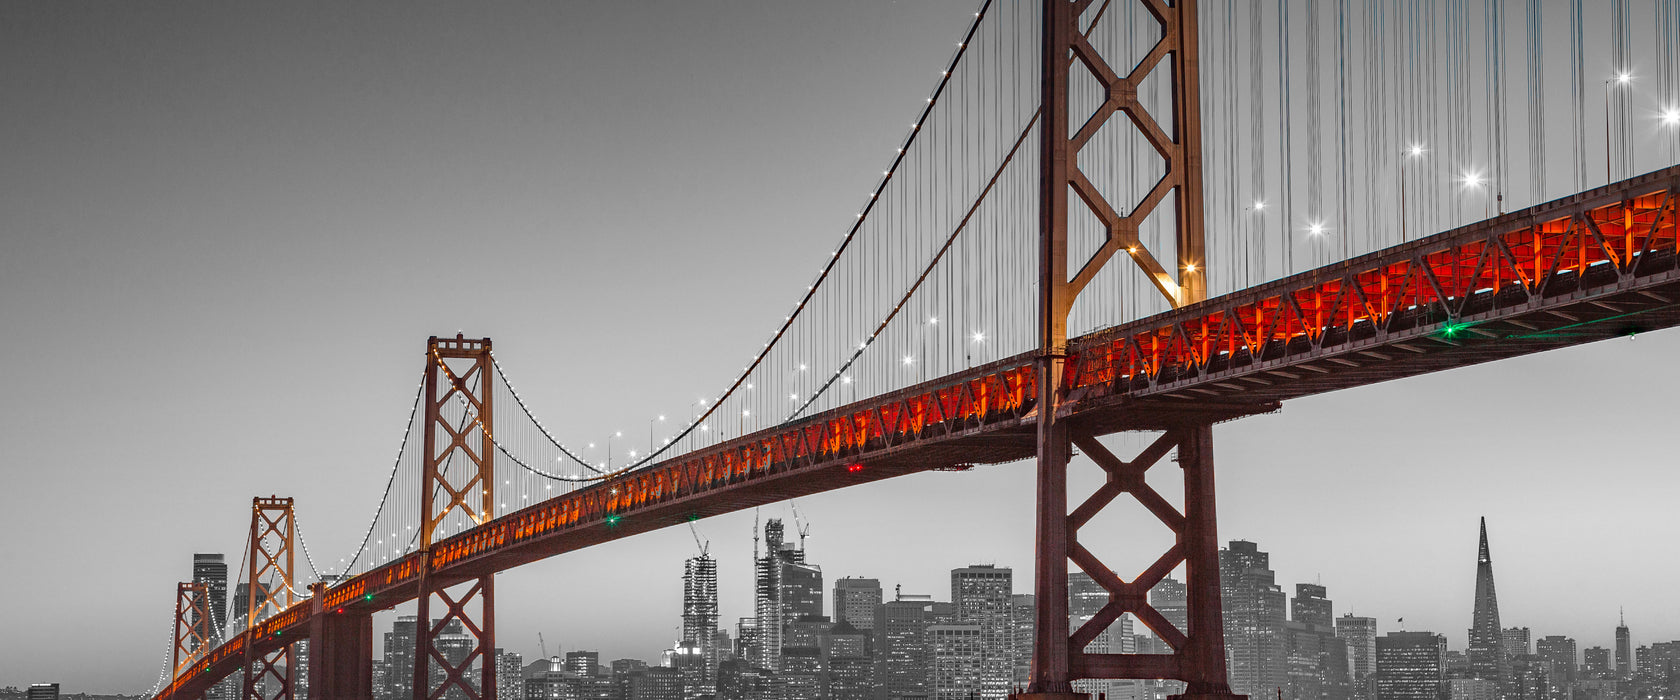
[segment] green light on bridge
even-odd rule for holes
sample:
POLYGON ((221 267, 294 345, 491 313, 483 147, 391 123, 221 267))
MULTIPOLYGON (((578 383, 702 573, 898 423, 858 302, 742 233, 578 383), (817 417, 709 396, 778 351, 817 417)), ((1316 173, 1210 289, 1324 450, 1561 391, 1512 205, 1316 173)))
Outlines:
POLYGON ((363 595, 363 601, 373 601, 374 595, 370 593, 363 595))
POLYGON ((1452 338, 1457 336, 1463 331, 1470 327, 1470 323, 1448 323, 1442 327, 1441 334, 1447 338, 1452 338))
POLYGON ((607 525, 612 526, 617 524, 621 520, 621 516, 614 514, 606 515, 604 519, 607 525))

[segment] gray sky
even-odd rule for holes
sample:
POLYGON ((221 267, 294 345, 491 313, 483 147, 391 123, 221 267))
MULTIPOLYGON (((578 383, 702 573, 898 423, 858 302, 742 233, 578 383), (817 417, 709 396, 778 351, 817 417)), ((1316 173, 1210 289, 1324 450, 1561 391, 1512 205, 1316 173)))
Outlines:
MULTIPOLYGON (((646 420, 717 392, 843 233, 967 25, 972 1, 884 2, 228 6, 220 4, 0 4, 0 309, 10 401, 0 402, 0 556, 12 574, 0 578, 0 686, 60 681, 68 692, 143 691, 157 675, 176 581, 189 578, 192 552, 221 551, 237 564, 252 495, 293 495, 313 556, 324 566, 353 550, 384 485, 430 334, 493 336, 502 362, 543 421, 574 443, 645 434, 646 420)), ((1472 601, 1477 517, 1487 515, 1505 623, 1609 646, 1618 605, 1626 607, 1636 644, 1680 638, 1673 505, 1680 483, 1671 450, 1680 334, 1659 333, 1304 400, 1216 430, 1222 537, 1259 541, 1284 584, 1321 580, 1338 608, 1449 634, 1461 647, 1472 601)), ((912 592, 948 595, 948 569, 984 560, 1016 568, 1017 591, 1030 588, 1031 467, 1019 464, 872 484, 799 502, 813 529, 809 555, 830 577, 870 576, 912 592)), ((498 578, 500 645, 533 656, 539 630, 554 645, 651 659, 675 637, 689 533, 671 529, 531 565, 498 578)), ((750 512, 700 522, 719 561, 725 623, 750 612, 750 512)), ((1122 572, 1156 557, 1164 528, 1140 526, 1148 549, 1111 557, 1122 572)))

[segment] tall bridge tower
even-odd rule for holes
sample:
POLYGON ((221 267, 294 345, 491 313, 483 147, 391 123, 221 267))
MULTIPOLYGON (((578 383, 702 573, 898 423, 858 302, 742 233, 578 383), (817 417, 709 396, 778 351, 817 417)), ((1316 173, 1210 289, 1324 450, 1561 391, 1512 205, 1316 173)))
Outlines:
MULTIPOLYGON (((1092 0, 1044 0, 1042 7, 1040 198, 1037 419, 1036 634, 1030 684, 1022 698, 1074 698, 1071 681, 1088 678, 1177 679, 1188 683, 1184 697, 1205 700, 1236 698, 1228 688, 1221 614, 1212 453, 1212 416, 1201 410, 1163 411, 1158 420, 1165 434, 1131 462, 1119 459, 1096 440, 1097 433, 1060 414, 1066 394, 1059 385, 1067 358, 1067 319, 1078 294, 1117 253, 1124 252, 1176 309, 1206 297, 1196 0, 1139 0, 1162 29, 1160 41, 1125 76, 1118 73, 1080 31, 1080 19, 1092 0), (1116 114, 1124 114, 1165 161, 1167 175, 1138 203, 1110 203, 1080 169, 1081 148, 1116 114), (1130 494, 1175 533, 1175 544, 1138 577, 1126 582, 1080 543, 1081 527, 1122 493, 1130 494), (1174 650, 1170 655, 1085 653, 1086 646, 1125 612, 1135 615, 1174 650), (1070 191, 1104 225, 1107 240, 1070 278, 1068 237, 1070 191), (1174 194, 1177 226, 1174 270, 1165 270, 1139 238, 1138 228, 1169 194, 1174 194), (1178 630, 1147 602, 1148 591, 1182 562, 1187 566, 1188 629, 1178 630), (1092 619, 1070 633, 1068 575, 1070 558, 1110 594, 1108 602, 1092 619), (1106 473, 1107 483, 1070 514, 1068 508, 1067 470, 1075 444, 1106 473), (1184 477, 1184 513, 1180 514, 1144 481, 1144 472, 1174 449, 1184 477), (1070 71, 1085 70, 1106 90, 1107 98, 1076 132, 1070 123, 1070 71), (1138 85, 1155 70, 1169 70, 1172 89, 1170 132, 1138 100, 1138 85)), ((1115 537, 1119 534, 1086 532, 1086 536, 1115 537)))
POLYGON ((428 340, 423 447, 424 452, 419 535, 420 569, 413 690, 415 700, 432 700, 457 687, 470 700, 495 699, 496 679, 494 628, 494 574, 464 579, 444 579, 433 575, 432 546, 439 540, 440 530, 457 512, 476 526, 494 518, 493 370, 490 339, 466 339, 459 333, 454 339, 433 337, 428 340), (439 637, 458 623, 472 644, 461 659, 450 659, 438 646, 439 637), (434 664, 442 671, 440 685, 433 690, 431 669, 434 664), (442 604, 443 615, 434 622, 431 616, 434 599, 442 604), (472 687, 470 668, 479 663, 478 687, 472 687))
POLYGON ((258 622, 291 607, 296 597, 293 590, 295 528, 294 499, 287 497, 253 497, 248 562, 245 619, 243 699, 248 700, 292 700, 296 660, 291 643, 271 652, 257 653, 253 649, 258 622), (271 586, 264 582, 265 578, 276 583, 271 586))

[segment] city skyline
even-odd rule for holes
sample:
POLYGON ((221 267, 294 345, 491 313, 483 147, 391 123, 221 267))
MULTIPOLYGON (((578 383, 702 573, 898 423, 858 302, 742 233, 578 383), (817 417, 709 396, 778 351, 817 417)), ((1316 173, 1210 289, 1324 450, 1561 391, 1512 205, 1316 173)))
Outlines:
MULTIPOLYGON (((377 502, 430 335, 489 336, 535 411, 575 443, 623 432, 640 449, 655 415, 683 415, 757 345, 843 231, 942 65, 974 2, 697 6, 510 5, 498 14, 443 8, 366 8, 313 20, 270 8, 8 6, 0 10, 0 90, 15 97, 0 126, 0 318, 19 339, 0 350, 18 397, 0 407, 0 441, 11 486, 0 499, 0 558, 54 576, 0 582, 8 619, 31 635, 0 642, 0 686, 62 679, 66 692, 141 691, 157 676, 175 581, 191 581, 193 553, 219 553, 236 566, 253 495, 296 496, 300 527, 323 570, 353 548, 377 502), (695 280, 694 267, 749 268, 755 274, 695 280), (474 295, 439 295, 481 264, 474 295)), ((1649 554, 1680 535, 1669 503, 1680 485, 1667 444, 1680 378, 1660 369, 1680 353, 1680 332, 1661 332, 1292 401, 1281 411, 1216 427, 1221 539, 1263 542, 1282 583, 1322 581, 1341 610, 1460 636, 1472 604, 1474 545, 1461 534, 1486 515, 1498 553, 1502 620, 1613 649, 1615 610, 1628 609, 1634 643, 1680 638, 1672 588, 1680 563, 1649 554)), ((799 499, 827 574, 878 577, 883 587, 937 595, 943 571, 986 561, 1030 571, 1032 543, 1031 465, 1019 463, 964 472, 920 474, 799 499)), ((670 528, 532 564, 498 577, 499 622, 499 643, 518 650, 577 631, 628 649, 670 644, 683 602, 674 587, 695 547, 687 528, 670 528)), ((749 530, 755 514, 740 512, 696 522, 719 564, 720 628, 752 613, 749 530)), ((1158 554, 1159 525, 1130 510, 1099 522, 1138 540, 1109 543, 1117 570, 1158 554)), ((1141 446, 1136 435, 1105 440, 1125 459, 1141 446)), ((1087 462, 1073 484, 1087 491, 1097 482, 1087 462)))
MULTIPOLYGON (((1329 614, 1333 622, 1347 616, 1366 617, 1350 611, 1344 598, 1335 594, 1335 589, 1322 583, 1290 582, 1280 579, 1268 579, 1262 586, 1277 586, 1282 588, 1276 610, 1292 622, 1306 616, 1321 617, 1329 614), (1330 591, 1328 601, 1337 605, 1332 616, 1326 603, 1326 590, 1330 591)), ((931 600, 955 605, 956 591, 951 589, 937 589, 930 591, 901 590, 902 584, 884 585, 879 582, 889 579, 863 577, 865 573, 880 576, 879 572, 855 572, 848 574, 830 574, 823 569, 821 560, 805 560, 806 550, 796 549, 799 556, 798 564, 812 566, 822 577, 819 592, 832 593, 853 582, 859 582, 881 586, 874 591, 881 594, 880 601, 889 602, 896 600, 931 600), (950 595, 939 596, 949 590, 950 595)), ((1655 642, 1672 640, 1651 638, 1634 639, 1629 635, 1627 645, 1616 644, 1629 629, 1625 624, 1625 618, 1618 617, 1617 624, 1610 633, 1610 643, 1595 643, 1592 636, 1534 625, 1524 620, 1507 620, 1509 626, 1501 625, 1498 630, 1521 627, 1525 632, 1532 630, 1533 641, 1550 636, 1566 637, 1574 644, 1578 663, 1589 648, 1612 649, 1617 664, 1622 663, 1622 652, 1655 642)), ((639 655, 604 654, 608 657, 634 659, 658 665, 661 654, 670 654, 674 649, 673 645, 685 638, 680 631, 688 622, 688 568, 703 558, 711 563, 701 568, 715 579, 719 567, 716 559, 710 556, 711 540, 704 540, 705 553, 683 560, 684 573, 680 576, 679 597, 683 599, 682 613, 676 627, 679 632, 670 645, 648 650, 639 655)), ((1449 650, 1468 653, 1472 643, 1467 634, 1420 628, 1417 624, 1405 625, 1399 619, 1387 621, 1375 617, 1374 637, 1379 637, 1391 632, 1424 633, 1444 637, 1449 650)), ((1258 554, 1264 568, 1274 565, 1264 544, 1238 538, 1222 544, 1222 555, 1231 554, 1246 561, 1258 554)), ((598 640, 587 640, 576 643, 564 638, 548 638, 550 657, 563 657, 576 650, 598 653, 604 648, 623 648, 603 646, 598 640)), ((959 574, 983 573, 995 567, 1006 574, 1016 568, 997 562, 978 562, 954 567, 945 572, 951 577, 950 585, 954 587, 959 574)), ((1482 573, 1492 558, 1488 556, 1488 545, 1485 521, 1481 523, 1476 551, 1476 588, 1479 593, 1483 584, 1482 573)), ((406 624, 401 619, 412 619, 412 605, 404 605, 376 616, 376 631, 383 620, 385 632, 389 632, 394 620, 397 627, 406 624)), ((521 654, 525 659, 541 659, 540 648, 526 649, 519 641, 497 645, 508 651, 521 654)), ((836 606, 840 601, 823 594, 822 614, 837 623, 836 606)), ((1139 634, 1150 634, 1150 630, 1128 614, 1124 619, 1126 629, 1139 634)), ((1227 592, 1226 610, 1231 611, 1233 604, 1228 592, 1245 584, 1238 582, 1238 576, 1225 582, 1227 592)), ((1464 614, 1467 619, 1475 621, 1482 619, 1483 612, 1474 606, 1464 614)), ((772 518, 764 523, 766 529, 781 533, 783 524, 772 518)), ((1177 589, 1181 600, 1183 583, 1170 578, 1162 584, 1177 589)), ((1181 612, 1164 612, 1168 619, 1182 625, 1181 612)), ((1471 655, 1472 673, 1483 672, 1498 673, 1473 667, 1476 662, 1471 655)), ((1090 593, 1106 600, 1106 594, 1093 587, 1090 593)), ((1070 576, 1082 577, 1083 573, 1075 567, 1070 570, 1070 576)), ((725 630, 720 622, 715 629, 735 633, 734 629, 725 630)), ((731 636, 731 644, 739 644, 741 639, 731 636)), ((1499 614, 1496 606, 1492 616, 1497 621, 1499 614)), ((1014 594, 1031 593, 1016 588, 1014 594)), ((1078 603, 1071 608, 1076 611, 1083 609, 1078 603)), ((748 605, 749 611, 754 611, 757 603, 748 605)), ((760 570, 757 565, 749 564, 755 572, 760 570)), ((734 622, 729 618, 720 616, 720 620, 734 622)), ((1073 594, 1077 597, 1079 588, 1075 587, 1073 594)), ((1233 671, 1233 684, 1238 673, 1233 671)), ((1087 610, 1094 611, 1094 607, 1085 606, 1087 610)), ((1160 592, 1163 587, 1159 586, 1154 591, 1160 592)), ((1121 622, 1116 622, 1114 627, 1119 628, 1121 622)), ((786 546, 796 547, 789 541, 786 546)), ((383 643, 375 648, 382 650, 383 643)), ((1531 639, 1529 649, 1534 646, 1531 639)))

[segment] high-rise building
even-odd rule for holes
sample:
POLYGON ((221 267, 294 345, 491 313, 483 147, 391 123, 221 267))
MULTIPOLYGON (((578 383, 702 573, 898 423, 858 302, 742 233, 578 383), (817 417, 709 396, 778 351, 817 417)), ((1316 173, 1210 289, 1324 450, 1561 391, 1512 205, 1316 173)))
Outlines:
POLYGON ((1468 632, 1467 658, 1471 677, 1503 683, 1508 676, 1508 666, 1504 649, 1504 639, 1500 622, 1485 521, 1484 517, 1481 522, 1472 624, 1468 632))
POLYGON ((756 625, 748 659, 761 668, 775 671, 780 669, 780 656, 787 624, 804 616, 821 616, 823 591, 821 568, 807 563, 804 548, 784 540, 783 522, 779 519, 770 519, 765 524, 763 531, 766 550, 755 562, 756 575, 755 598, 756 625))
POLYGON ((1444 678, 1444 665, 1445 637, 1431 632, 1392 632, 1377 638, 1375 668, 1375 700, 1438 700, 1444 678))
POLYGON ((383 658, 376 658, 371 661, 371 680, 372 692, 374 700, 391 700, 387 669, 383 658))
POLYGON ((1011 688, 1025 688, 1030 683, 1031 666, 1036 637, 1036 596, 1032 594, 1015 594, 1011 597, 1014 666, 1011 688))
POLYGON ((42 684, 34 684, 30 685, 26 692, 26 700, 58 700, 60 692, 58 683, 46 683, 42 684))
POLYGON ((1606 648, 1594 646, 1583 650, 1583 660, 1581 668, 1581 674, 1589 678, 1598 679, 1608 679, 1612 673, 1610 651, 1606 648))
POLYGON ((520 654, 506 651, 500 648, 495 648, 494 653, 496 672, 496 688, 497 698, 506 698, 510 700, 525 698, 526 691, 523 675, 523 658, 520 654))
POLYGON ((847 622, 838 620, 829 630, 823 645, 827 680, 827 699, 832 700, 873 700, 878 685, 874 679, 874 664, 871 652, 870 633, 857 629, 847 622))
POLYGON ((985 658, 986 641, 983 625, 971 624, 932 625, 927 629, 932 655, 932 692, 928 697, 932 700, 972 700, 986 697, 985 658))
POLYGON ((1295 597, 1291 606, 1293 620, 1286 623, 1284 637, 1286 682, 1284 695, 1291 700, 1351 700, 1352 680, 1349 675, 1348 647, 1345 640, 1337 636, 1333 623, 1333 603, 1327 596, 1327 589, 1320 584, 1297 584, 1295 597))
MULTIPOLYGON (((1182 582, 1168 576, 1159 582, 1149 591, 1150 605, 1182 634, 1188 634, 1187 586, 1182 582)), ((1169 680, 1158 680, 1140 684, 1147 692, 1140 692, 1139 700, 1164 700, 1167 696, 1181 694, 1186 690, 1183 681, 1169 680)), ((1152 641, 1137 645, 1137 653, 1170 653, 1170 648, 1157 635, 1149 634, 1152 641)))
MULTIPOLYGON (((222 553, 195 553, 193 567, 193 582, 206 585, 210 619, 210 643, 212 647, 219 645, 226 630, 228 609, 228 568, 222 553)), ((240 695, 239 682, 230 677, 206 691, 204 700, 229 700, 240 695)), ((242 609, 234 614, 243 615, 242 609)))
POLYGON ((1531 634, 1529 628, 1523 627, 1512 627, 1502 629, 1502 650, 1507 660, 1532 653, 1531 640, 1531 634))
POLYGON ((719 617, 716 561, 703 551, 699 556, 685 560, 682 630, 678 646, 696 648, 699 653, 698 669, 690 668, 688 683, 703 693, 714 693, 718 652, 715 641, 719 617))
POLYGON ((1297 583, 1295 597, 1291 603, 1291 617, 1295 621, 1318 626, 1328 630, 1333 627, 1332 603, 1326 596, 1328 591, 1324 586, 1316 584, 1297 583))
POLYGON ((1356 681, 1367 677, 1374 671, 1375 651, 1375 641, 1377 637, 1376 619, 1371 617, 1359 617, 1350 613, 1336 619, 1336 635, 1346 640, 1351 668, 1356 681))
POLYGON ((592 677, 600 674, 599 652, 591 650, 576 650, 564 653, 564 670, 575 675, 592 677))
POLYGON ((1220 552, 1220 575, 1229 682, 1233 693, 1263 696, 1286 684, 1284 639, 1286 596, 1275 582, 1275 574, 1269 567, 1269 555, 1259 550, 1254 542, 1235 540, 1220 552))
POLYGON ((226 627, 228 569, 222 553, 195 553, 194 557, 193 570, 193 581, 206 586, 210 611, 212 640, 220 642, 218 635, 226 627))
POLYGON ((1631 637, 1629 629, 1625 623, 1625 615, 1620 615, 1618 625, 1615 631, 1615 675, 1620 679, 1630 678, 1635 670, 1631 646, 1631 637))
POLYGON ((717 700, 771 700, 774 693, 773 677, 768 671, 754 666, 744 659, 737 658, 725 661, 719 664, 717 700))
POLYGON ((973 565, 951 571, 952 603, 955 609, 955 620, 958 625, 978 625, 981 637, 980 697, 1002 699, 1009 693, 1014 676, 1016 650, 1014 640, 1012 569, 990 565, 973 565))
POLYGON ((876 676, 887 700, 897 700, 913 698, 924 699, 930 694, 932 660, 927 631, 933 621, 932 608, 934 604, 929 596, 897 593, 894 600, 885 602, 879 606, 876 616, 877 625, 874 634, 876 676))
POLYGON ((1577 680, 1577 669, 1578 663, 1577 646, 1574 639, 1559 635, 1551 635, 1535 641, 1536 654, 1550 661, 1550 683, 1554 690, 1554 696, 1559 688, 1567 696, 1568 687, 1577 680))
POLYGON ((399 700, 413 697, 413 682, 418 626, 417 617, 413 615, 403 615, 396 618, 391 632, 385 633, 383 647, 389 697, 399 700))
POLYGON ((844 622, 860 632, 873 633, 876 610, 884 598, 878 579, 856 578, 847 577, 835 581, 833 596, 833 619, 837 624, 844 622))

